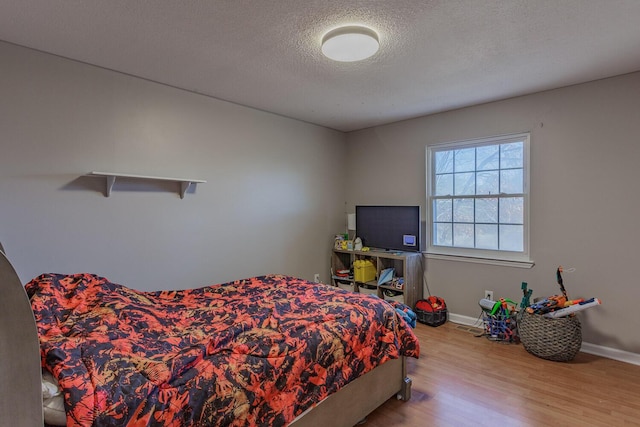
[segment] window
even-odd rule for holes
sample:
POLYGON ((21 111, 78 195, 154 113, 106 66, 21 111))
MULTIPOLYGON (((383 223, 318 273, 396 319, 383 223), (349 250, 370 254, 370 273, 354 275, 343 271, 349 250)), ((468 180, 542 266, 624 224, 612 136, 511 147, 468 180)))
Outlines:
POLYGON ((427 172, 428 254, 448 255, 509 261, 529 261, 528 240, 529 231, 528 216, 528 180, 529 133, 427 146, 427 172))

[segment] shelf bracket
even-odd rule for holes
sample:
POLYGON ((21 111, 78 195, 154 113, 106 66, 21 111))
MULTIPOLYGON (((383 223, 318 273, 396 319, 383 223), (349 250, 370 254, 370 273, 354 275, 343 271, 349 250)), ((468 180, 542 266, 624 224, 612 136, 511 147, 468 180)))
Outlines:
POLYGON ((179 184, 181 185, 180 194, 180 198, 183 199, 187 190, 190 186, 193 183, 190 181, 183 181, 179 184))
POLYGON ((106 176, 106 197, 109 197, 111 194, 111 192, 116 180, 116 176, 106 176))

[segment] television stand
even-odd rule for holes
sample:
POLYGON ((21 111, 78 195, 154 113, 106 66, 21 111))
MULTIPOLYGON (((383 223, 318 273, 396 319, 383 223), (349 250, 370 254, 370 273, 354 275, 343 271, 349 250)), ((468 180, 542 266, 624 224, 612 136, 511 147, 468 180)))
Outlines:
POLYGON ((374 294, 383 299, 402 302, 413 309, 417 301, 423 298, 423 266, 422 252, 405 252, 379 249, 364 251, 333 249, 331 259, 331 276, 333 285, 350 291, 363 293, 374 294), (345 277, 334 274, 342 270, 352 270, 354 262, 359 260, 370 260, 375 267, 375 279, 364 282, 355 280, 354 277, 345 277), (393 283, 378 284, 378 279, 382 271, 388 268, 394 268, 394 278, 403 280, 404 284, 402 289, 397 288, 393 283))

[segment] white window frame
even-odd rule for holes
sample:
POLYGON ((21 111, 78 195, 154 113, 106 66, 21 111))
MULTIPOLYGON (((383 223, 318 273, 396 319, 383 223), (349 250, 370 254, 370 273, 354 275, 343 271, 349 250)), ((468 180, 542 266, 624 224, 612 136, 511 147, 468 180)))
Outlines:
MULTIPOLYGON (((426 253, 427 258, 438 259, 446 259, 471 262, 513 266, 524 268, 531 268, 534 264, 530 258, 529 247, 530 223, 529 209, 530 181, 530 132, 502 135, 477 139, 447 142, 429 145, 426 148, 426 240, 427 244, 426 253), (523 191, 521 195, 523 199, 523 252, 518 252, 486 249, 466 248, 450 246, 437 246, 433 244, 433 204, 435 189, 435 153, 439 151, 445 151, 482 146, 503 144, 523 141, 523 191)), ((475 195, 470 197, 475 199, 475 195)))

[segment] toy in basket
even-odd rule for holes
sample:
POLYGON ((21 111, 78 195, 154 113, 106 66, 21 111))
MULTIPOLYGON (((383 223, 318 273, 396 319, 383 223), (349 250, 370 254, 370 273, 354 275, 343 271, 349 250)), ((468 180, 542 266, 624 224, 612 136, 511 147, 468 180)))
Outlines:
POLYGON ((517 327, 515 304, 512 300, 506 298, 502 298, 498 301, 486 299, 480 299, 479 304, 483 311, 482 313, 485 332, 483 334, 491 340, 505 342, 519 342, 517 327))
POLYGON ((414 310, 417 316, 417 320, 421 323, 436 327, 445 323, 447 319, 447 315, 448 311, 444 299, 434 296, 430 296, 426 299, 417 300, 414 310))

